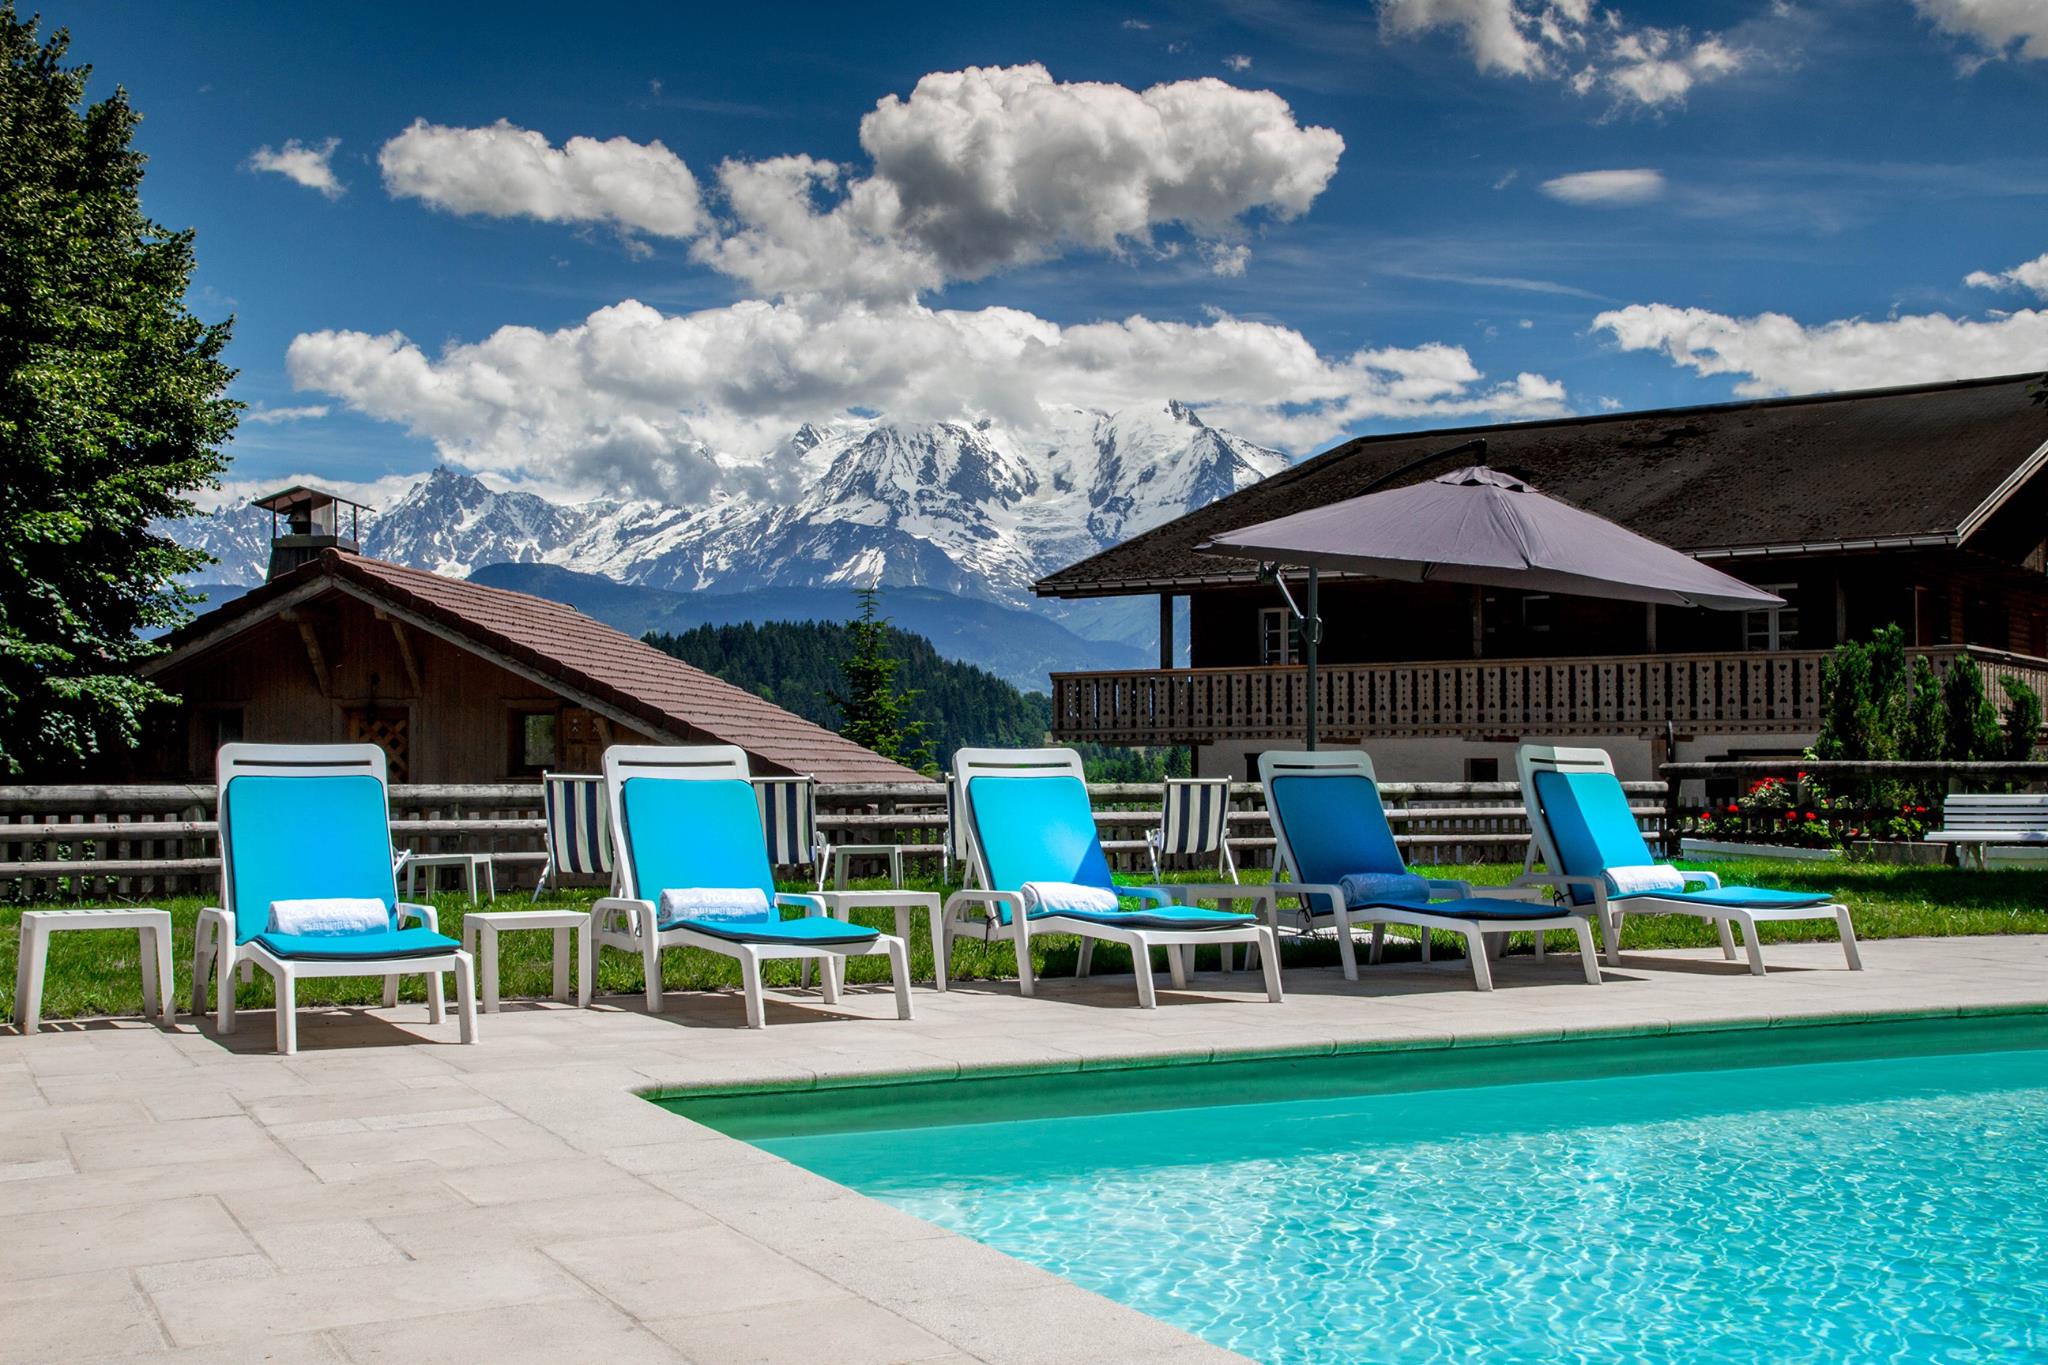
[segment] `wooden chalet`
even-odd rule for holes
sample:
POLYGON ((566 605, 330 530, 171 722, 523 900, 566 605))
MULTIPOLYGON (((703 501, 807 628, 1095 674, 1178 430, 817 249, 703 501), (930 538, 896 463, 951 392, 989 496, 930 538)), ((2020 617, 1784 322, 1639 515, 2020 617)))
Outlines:
POLYGON ((758 774, 810 774, 825 784, 922 782, 915 771, 556 602, 366 558, 352 551, 352 529, 315 498, 286 498, 296 516, 282 528, 269 583, 201 616, 167 638, 168 652, 149 660, 142 671, 182 699, 156 718, 127 775, 132 780, 211 781, 215 751, 224 741, 376 742, 386 749, 396 783, 496 783, 534 780, 542 770, 595 772, 609 743, 731 743, 747 751, 758 774))
POLYGON ((2025 375, 1842 394, 1362 437, 1039 581, 1035 591, 1050 598, 1157 595, 1162 611, 1159 669, 1053 675, 1054 734, 1063 741, 1195 746, 1198 772, 1247 776, 1261 750, 1299 744, 1305 697, 1298 638, 1277 588, 1258 580, 1258 566, 1194 552, 1208 535, 1443 473, 1471 457, 1441 453, 1484 435, 1491 465, 1784 597, 1783 609, 1724 613, 1475 588, 1323 577, 1320 709, 1325 744, 1365 744, 1389 778, 1480 781, 1511 773, 1512 746, 1525 737, 1572 736, 1613 748, 1626 777, 1649 777, 1658 761, 1797 753, 1818 732, 1820 662, 1829 648, 1893 621, 1940 665, 1966 651, 1994 674, 2014 672, 2048 693, 2048 415, 2043 376, 2025 375), (1188 598, 1190 668, 1174 668, 1173 606, 1188 598))

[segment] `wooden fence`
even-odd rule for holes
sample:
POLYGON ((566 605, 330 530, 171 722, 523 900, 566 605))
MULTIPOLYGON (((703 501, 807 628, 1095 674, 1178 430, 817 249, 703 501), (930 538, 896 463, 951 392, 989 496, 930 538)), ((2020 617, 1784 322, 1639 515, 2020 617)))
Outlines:
MULTIPOLYGON (((16 902, 211 894, 218 882, 218 846, 212 785, 0 785, 0 899, 16 902)), ((499 868, 499 889, 531 883, 545 860, 539 784, 391 786, 392 832, 399 847, 417 852, 489 852, 499 868)), ((1387 783, 1382 789, 1396 837, 1419 863, 1458 863, 1520 860, 1529 836, 1518 787, 1510 783, 1387 783)), ((913 858, 939 859, 945 834, 944 793, 934 784, 818 786, 819 826, 830 843, 898 844, 913 858)), ((1114 864, 1128 871, 1147 867, 1146 836, 1159 825, 1159 788, 1149 784, 1091 784, 1090 791, 1098 831, 1114 864)), ((1258 783, 1236 783, 1229 823, 1232 851, 1241 867, 1269 866, 1275 845, 1258 783)), ((1667 814, 1664 783, 1628 783, 1632 804, 1652 838, 1663 838, 1667 814)), ((856 875, 880 870, 880 859, 854 869, 856 875)))

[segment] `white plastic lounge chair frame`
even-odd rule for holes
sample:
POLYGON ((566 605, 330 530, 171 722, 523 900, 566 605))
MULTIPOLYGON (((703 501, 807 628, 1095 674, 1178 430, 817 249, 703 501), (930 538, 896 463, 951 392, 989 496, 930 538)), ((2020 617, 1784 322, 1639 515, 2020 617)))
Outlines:
MULTIPOLYGON (((1532 835, 1524 871, 1515 886, 1549 886, 1568 898, 1576 888, 1591 892, 1591 908, 1600 926, 1609 964, 1619 966, 1622 923, 1631 914, 1679 914, 1714 924, 1725 960, 1738 959, 1731 926, 1741 928, 1750 974, 1760 976, 1766 973, 1756 926, 1760 922, 1835 919, 1849 969, 1861 971, 1860 955, 1848 908, 1837 901, 1785 906, 1736 906, 1657 896, 1654 892, 1613 898, 1605 875, 1566 875, 1555 830, 1539 796, 1536 775, 1547 772, 1616 775, 1611 757, 1605 750, 1526 744, 1517 749, 1517 768, 1532 835), (1532 869, 1540 858, 1547 871, 1538 874, 1532 869)), ((1682 870, 1686 882, 1719 891, 1722 885, 1716 873, 1682 870)))
MULTIPOLYGON (((1300 897, 1298 914, 1303 927, 1311 931, 1327 926, 1335 926, 1343 974, 1348 981, 1359 979, 1352 933, 1353 926, 1371 926, 1370 963, 1381 961, 1385 926, 1394 924, 1420 928, 1426 962, 1430 930, 1442 930, 1463 937, 1476 989, 1493 990, 1489 955, 1512 931, 1542 934, 1553 930, 1575 933, 1587 984, 1600 984, 1598 961, 1587 914, 1563 912, 1551 917, 1484 920, 1391 905, 1349 906, 1341 886, 1304 881, 1281 806, 1273 797, 1273 782, 1279 778, 1361 777, 1377 786, 1376 772, 1368 754, 1357 750, 1290 751, 1270 751, 1260 756, 1259 771, 1276 840, 1277 867, 1290 878, 1283 892, 1300 897), (1318 901, 1332 908, 1317 910, 1318 901)), ((1487 898, 1484 891, 1462 880, 1426 879, 1432 894, 1452 898, 1487 898)))
MULTIPOLYGON (((1083 940, 1079 974, 1086 974, 1090 947, 1096 940, 1121 943, 1131 950, 1140 1005, 1147 1010, 1157 1008, 1150 950, 1164 947, 1173 987, 1185 990, 1195 945, 1247 943, 1258 950, 1269 1000, 1276 1003, 1282 999, 1277 942, 1270 926, 1255 923, 1237 927, 1181 930, 1116 925, 1049 914, 1032 917, 1020 890, 996 888, 975 815, 972 784, 978 777, 1066 778, 1085 783, 1085 770, 1078 753, 1071 749, 965 749, 957 751, 953 776, 956 787, 954 813, 967 863, 966 875, 978 883, 954 892, 945 902, 944 919, 947 939, 973 935, 986 941, 1003 932, 1014 938, 1021 995, 1032 996, 1036 985, 1030 950, 1031 935, 1047 933, 1075 934, 1083 940), (998 916, 1007 909, 1007 926, 998 916)), ((1120 895, 1150 900, 1162 907, 1175 907, 1172 895, 1157 887, 1117 886, 1120 895)))
MULTIPOLYGON (((614 746, 604 751, 603 770, 614 844, 614 868, 621 894, 600 899, 593 907, 593 953, 609 947, 639 956, 643 963, 647 1009, 657 1013, 664 1009, 660 954, 667 947, 696 947, 737 959, 742 972, 748 1028, 765 1028, 765 1003, 760 968, 763 961, 781 959, 814 960, 821 962, 821 986, 826 1004, 839 1003, 844 957, 882 954, 890 958, 898 1018, 912 1018, 907 944, 902 938, 886 934, 855 944, 829 945, 738 942, 679 927, 660 928, 657 901, 664 887, 639 887, 631 843, 635 836, 624 819, 624 785, 630 780, 751 780, 746 752, 735 746, 701 746, 614 746)), ((776 892, 773 906, 800 908, 813 917, 828 915, 827 901, 820 895, 776 892)), ((663 837, 676 831, 641 831, 639 837, 663 837)))
POLYGON ((537 902, 543 890, 559 886, 559 876, 611 876, 612 850, 601 775, 543 772, 542 777, 546 861, 537 880, 531 900, 537 902))
MULTIPOLYGON (((203 1014, 206 979, 214 971, 217 982, 216 1022, 220 1034, 232 1034, 236 1029, 235 967, 259 967, 273 977, 276 1000, 276 1037, 278 1052, 289 1056, 297 1051, 295 987, 300 977, 379 976, 386 978, 384 1005, 395 1006, 398 976, 424 973, 427 982, 429 1022, 440 1025, 445 1014, 443 973, 455 974, 461 1042, 474 1043, 477 1037, 472 956, 458 948, 435 956, 374 959, 303 959, 278 956, 254 938, 238 943, 239 915, 269 916, 268 906, 237 906, 234 835, 227 792, 231 781, 242 775, 315 781, 342 776, 373 776, 381 792, 388 791, 386 754, 375 744, 297 746, 238 743, 222 746, 217 757, 222 906, 202 909, 196 926, 192 1011, 203 1014)), ((438 934, 437 913, 432 906, 397 903, 395 863, 391 891, 397 925, 413 921, 438 934)), ((307 892, 318 893, 317 873, 309 869, 307 892)), ((387 795, 384 843, 390 846, 387 795)))
POLYGON ((1189 856, 1215 854, 1218 868, 1234 885, 1240 881, 1228 841, 1228 824, 1231 782, 1226 778, 1167 778, 1162 783, 1161 826, 1148 835, 1147 843, 1154 879, 1162 875, 1161 856, 1189 856))

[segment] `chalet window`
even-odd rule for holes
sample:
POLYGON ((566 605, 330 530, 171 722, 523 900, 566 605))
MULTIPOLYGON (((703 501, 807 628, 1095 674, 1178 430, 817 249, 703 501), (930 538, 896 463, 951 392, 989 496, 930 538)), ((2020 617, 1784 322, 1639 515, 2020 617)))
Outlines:
POLYGON ((513 717, 513 749, 510 765, 515 773, 535 773, 558 766, 559 740, 559 719, 557 711, 516 712, 513 717))
POLYGON ((1261 608, 1259 615, 1260 641, 1260 661, 1262 665, 1279 665, 1296 663, 1298 658, 1299 632, 1290 612, 1285 607, 1261 608))
POLYGON ((211 724, 211 747, 215 750, 227 744, 242 742, 244 735, 244 713, 241 707, 217 709, 207 713, 211 724))
POLYGON ((1787 598, 1788 606, 1744 612, 1744 647, 1753 651, 1771 651, 1796 648, 1799 642, 1799 614, 1797 606, 1791 604, 1791 594, 1797 589, 1794 583, 1756 584, 1765 591, 1787 598))
POLYGON ((1524 631, 1530 633, 1547 633, 1552 630, 1555 618, 1555 606, 1553 598, 1546 594, 1531 594, 1521 599, 1522 622, 1524 631))
POLYGON ((1499 759, 1495 757, 1470 757, 1465 760, 1465 781, 1473 783, 1490 783, 1499 781, 1499 759))

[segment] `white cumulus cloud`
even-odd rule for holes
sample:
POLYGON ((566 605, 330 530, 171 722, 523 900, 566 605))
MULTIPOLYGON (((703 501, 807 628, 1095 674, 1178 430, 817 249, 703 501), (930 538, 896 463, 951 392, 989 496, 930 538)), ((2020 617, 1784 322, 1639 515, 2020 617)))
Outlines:
POLYGON ((1778 312, 1738 318, 1701 309, 1649 303, 1603 312, 1594 318, 1593 330, 1608 333, 1623 350, 1657 352, 1703 376, 1738 375, 1737 394, 1765 396, 1927 382, 2042 369, 2048 365, 2048 311, 2023 310, 1982 320, 1958 319, 1937 313, 1872 320, 1853 318, 1807 326, 1778 312))
POLYGON ((603 140, 574 136, 557 149, 541 134, 501 120, 487 127, 457 129, 418 120, 384 145, 378 157, 386 189, 394 197, 411 197, 453 213, 532 218, 549 222, 590 222, 672 238, 692 238, 704 224, 697 181, 684 162, 658 141, 641 145, 621 136, 603 140))
POLYGON ((1547 196, 1570 204, 1596 206, 1625 206, 1645 203, 1660 198, 1666 187, 1665 179, 1658 170, 1647 168, 1633 168, 1590 171, 1568 174, 1543 181, 1538 188, 1547 196))
POLYGON ((693 503, 760 477, 762 455, 799 423, 877 410, 904 422, 988 416, 1025 431, 1045 425, 1050 409, 1071 404, 1111 409, 1175 394, 1252 439, 1303 450, 1367 420, 1485 413, 1516 417, 1562 411, 1563 387, 1538 374, 1490 385, 1462 348, 1435 344, 1324 356, 1293 329, 1221 315, 1198 325, 1137 317, 1064 326, 1016 309, 942 310, 907 301, 883 305, 811 295, 777 302, 753 300, 676 316, 627 300, 554 332, 512 326, 430 356, 403 335, 331 330, 300 335, 286 357, 293 382, 432 441, 445 460, 507 477, 600 487, 693 503))
POLYGON ((1979 49, 1978 55, 1961 63, 1966 73, 1993 59, 2048 60, 2048 4, 2040 0, 1912 0, 1916 10, 1943 32, 1972 41, 1979 49))
POLYGON ((2044 299, 2048 299, 2048 252, 2039 257, 2002 271, 1990 272, 1980 270, 1972 272, 1965 277, 1965 284, 1972 287, 1995 289, 2022 289, 2030 291, 2044 299))
POLYGON ((323 418, 329 414, 330 408, 326 405, 304 405, 272 408, 254 404, 241 415, 241 421, 261 425, 276 425, 323 418))
POLYGON ((332 158, 339 145, 339 139, 331 137, 317 143, 303 143, 296 139, 289 139, 279 147, 262 146, 252 153, 247 163, 248 169, 280 174, 300 185, 317 191, 329 199, 339 198, 346 190, 332 168, 332 158))
POLYGON ((1682 104, 1695 87, 1733 74, 1752 62, 1754 54, 1716 33, 1696 37, 1686 28, 1633 24, 1616 9, 1596 9, 1590 0, 1378 0, 1381 33, 1394 38, 1414 38, 1434 30, 1457 31, 1481 73, 1562 81, 1576 94, 1607 94, 1618 108, 1658 109, 1682 104))

